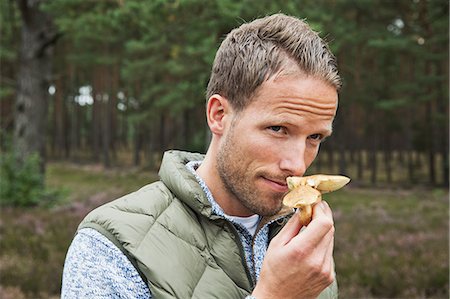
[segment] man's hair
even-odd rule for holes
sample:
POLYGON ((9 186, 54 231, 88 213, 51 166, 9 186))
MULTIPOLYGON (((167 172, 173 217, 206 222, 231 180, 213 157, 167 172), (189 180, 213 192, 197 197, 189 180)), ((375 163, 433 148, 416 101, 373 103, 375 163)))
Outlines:
POLYGON ((326 42, 302 20, 282 14, 275 14, 243 24, 229 33, 223 41, 216 54, 206 94, 208 100, 214 94, 219 94, 227 98, 235 110, 240 111, 248 105, 257 88, 264 82, 281 70, 290 63, 294 62, 305 75, 316 77, 323 80, 339 90, 341 86, 341 80, 338 73, 336 59, 330 50, 326 42))

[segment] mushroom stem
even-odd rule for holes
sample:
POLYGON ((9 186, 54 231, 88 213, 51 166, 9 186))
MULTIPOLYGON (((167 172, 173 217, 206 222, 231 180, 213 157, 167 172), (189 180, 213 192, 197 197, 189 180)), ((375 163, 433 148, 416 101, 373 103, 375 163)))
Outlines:
POLYGON ((299 207, 299 214, 300 222, 302 226, 306 226, 311 222, 312 218, 312 205, 303 205, 299 207))

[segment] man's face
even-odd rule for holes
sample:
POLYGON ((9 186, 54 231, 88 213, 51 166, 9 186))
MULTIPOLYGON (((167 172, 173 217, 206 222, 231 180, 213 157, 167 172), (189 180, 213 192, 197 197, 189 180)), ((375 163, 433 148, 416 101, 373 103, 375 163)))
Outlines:
POLYGON ((287 191, 286 176, 302 176, 317 155, 321 141, 331 134, 333 121, 337 107, 337 92, 334 88, 321 80, 310 77, 289 75, 272 78, 265 82, 258 90, 254 100, 242 111, 232 113, 233 120, 224 133, 218 154, 217 170, 220 176, 226 193, 230 199, 239 202, 243 207, 241 215, 247 214, 272 215, 277 213, 282 207, 282 198, 287 191))

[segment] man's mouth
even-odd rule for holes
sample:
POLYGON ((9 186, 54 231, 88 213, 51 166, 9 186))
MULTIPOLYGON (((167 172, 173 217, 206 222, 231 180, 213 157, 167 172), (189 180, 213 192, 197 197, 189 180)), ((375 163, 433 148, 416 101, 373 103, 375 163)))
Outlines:
POLYGON ((283 192, 283 193, 288 191, 286 180, 282 179, 271 178, 267 177, 263 177, 263 178, 268 185, 273 189, 278 192, 283 192))

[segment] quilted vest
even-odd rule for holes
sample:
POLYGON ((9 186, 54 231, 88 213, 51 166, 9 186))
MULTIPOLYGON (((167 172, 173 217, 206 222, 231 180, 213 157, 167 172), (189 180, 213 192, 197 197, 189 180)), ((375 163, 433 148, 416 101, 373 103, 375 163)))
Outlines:
MULTIPOLYGON (((174 151, 165 152, 159 174, 161 180, 146 186, 135 192, 108 203, 94 210, 81 222, 79 229, 88 227, 95 229, 112 241, 128 258, 136 268, 150 288, 153 298, 197 298, 202 299, 211 298, 232 299, 245 298, 253 289, 255 284, 246 264, 244 252, 237 231, 229 221, 212 213, 212 208, 195 177, 185 166, 188 161, 202 160, 203 156, 199 154, 174 151)), ((277 234, 288 218, 283 217, 269 225, 270 239, 277 234)), ((337 298, 337 287, 335 282, 321 294, 319 298, 337 298)))

